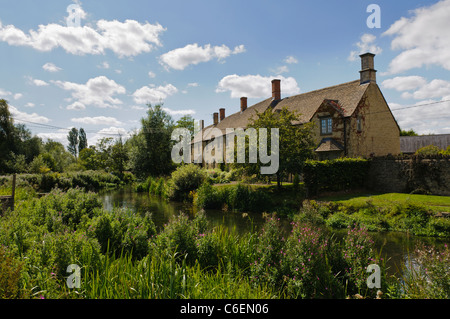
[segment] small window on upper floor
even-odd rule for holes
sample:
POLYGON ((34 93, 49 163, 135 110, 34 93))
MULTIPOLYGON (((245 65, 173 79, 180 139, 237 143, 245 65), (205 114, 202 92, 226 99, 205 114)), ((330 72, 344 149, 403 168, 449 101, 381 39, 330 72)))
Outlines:
POLYGON ((358 132, 362 132, 362 118, 363 117, 359 116, 357 118, 357 130, 358 132))
POLYGON ((320 118, 321 130, 321 135, 327 135, 332 134, 332 118, 330 117, 320 118))

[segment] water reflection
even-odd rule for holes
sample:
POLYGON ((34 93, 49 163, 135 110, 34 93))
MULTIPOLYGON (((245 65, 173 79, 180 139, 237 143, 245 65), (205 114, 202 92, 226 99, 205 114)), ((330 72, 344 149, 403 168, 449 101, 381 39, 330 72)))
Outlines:
MULTIPOLYGON (((115 207, 126 208, 130 209, 137 213, 144 214, 148 212, 152 213, 152 217, 156 226, 160 229, 172 218, 176 217, 179 213, 185 213, 192 217, 196 215, 196 210, 192 205, 187 203, 167 202, 146 193, 136 193, 129 189, 126 188, 122 189, 100 193, 105 209, 111 210, 115 207)), ((413 252, 417 245, 422 243, 439 247, 444 245, 448 240, 425 237, 418 237, 404 233, 392 232, 385 233, 371 233, 372 238, 374 239, 377 250, 381 251, 381 255, 386 261, 387 271, 388 275, 399 275, 401 269, 410 258, 414 259, 413 252)), ((259 230, 264 222, 264 217, 258 213, 251 213, 245 214, 233 212, 226 212, 219 210, 206 210, 206 217, 212 226, 221 225, 238 233, 243 233, 252 230, 259 230)), ((337 238, 341 238, 345 236, 346 230, 332 231, 337 238)), ((282 219, 282 225, 287 233, 289 230, 289 221, 282 219)))

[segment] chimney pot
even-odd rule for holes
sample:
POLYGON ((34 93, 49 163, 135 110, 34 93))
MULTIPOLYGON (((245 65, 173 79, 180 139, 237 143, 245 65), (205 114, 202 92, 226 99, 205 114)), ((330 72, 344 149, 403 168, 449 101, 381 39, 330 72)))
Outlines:
POLYGON ((281 100, 281 87, 280 82, 282 81, 278 79, 274 79, 273 81, 272 79, 272 99, 276 101, 281 100))
POLYGON ((216 112, 214 113, 213 114, 213 121, 214 125, 217 125, 218 123, 218 113, 216 112))
POLYGON ((220 115, 220 121, 223 121, 225 118, 225 108, 221 108, 219 109, 220 115))
POLYGON ((247 108, 247 97, 241 97, 240 100, 241 106, 240 104, 241 110, 241 112, 244 112, 247 108))
POLYGON ((370 53, 366 53, 361 55, 360 54, 361 61, 360 82, 360 84, 371 83, 376 83, 376 72, 377 72, 374 68, 374 60, 375 54, 370 53))

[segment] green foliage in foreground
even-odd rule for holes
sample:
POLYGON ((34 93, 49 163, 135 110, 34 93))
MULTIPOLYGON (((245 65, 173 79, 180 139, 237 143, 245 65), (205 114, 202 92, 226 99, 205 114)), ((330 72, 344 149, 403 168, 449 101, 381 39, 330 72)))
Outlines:
MULTIPOLYGON (((0 298, 226 298, 346 298, 357 293, 373 299, 378 291, 368 289, 366 267, 373 263, 380 265, 382 272, 382 290, 387 298, 412 298, 428 296, 435 298, 449 298, 449 251, 447 247, 442 251, 433 250, 433 254, 419 253, 422 268, 410 267, 404 270, 406 280, 392 282, 386 278, 384 260, 374 249, 373 242, 366 227, 355 224, 347 226, 347 236, 338 240, 327 232, 318 215, 326 218, 328 212, 312 204, 308 213, 298 215, 291 225, 291 232, 285 231, 276 215, 268 219, 261 230, 238 235, 221 227, 210 228, 202 211, 192 218, 182 214, 173 219, 158 232, 149 214, 139 215, 127 210, 117 209, 110 212, 104 210, 96 194, 86 193, 80 189, 73 189, 65 193, 57 190, 41 198, 26 199, 17 203, 15 212, 6 212, 0 221, 0 298), (66 284, 67 267, 70 263, 81 266, 81 288, 69 289, 66 284)), ((423 218, 420 214, 410 214, 411 218, 423 218)))

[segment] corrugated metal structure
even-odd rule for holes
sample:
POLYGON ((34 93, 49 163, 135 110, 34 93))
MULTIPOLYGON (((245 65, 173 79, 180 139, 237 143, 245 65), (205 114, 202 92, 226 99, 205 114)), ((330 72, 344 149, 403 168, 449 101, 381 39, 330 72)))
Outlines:
POLYGON ((407 154, 413 154, 419 149, 426 146, 430 145, 434 145, 442 149, 442 150, 446 150, 450 143, 450 134, 442 134, 438 135, 434 135, 412 136, 400 136, 400 148, 402 153, 407 154))

